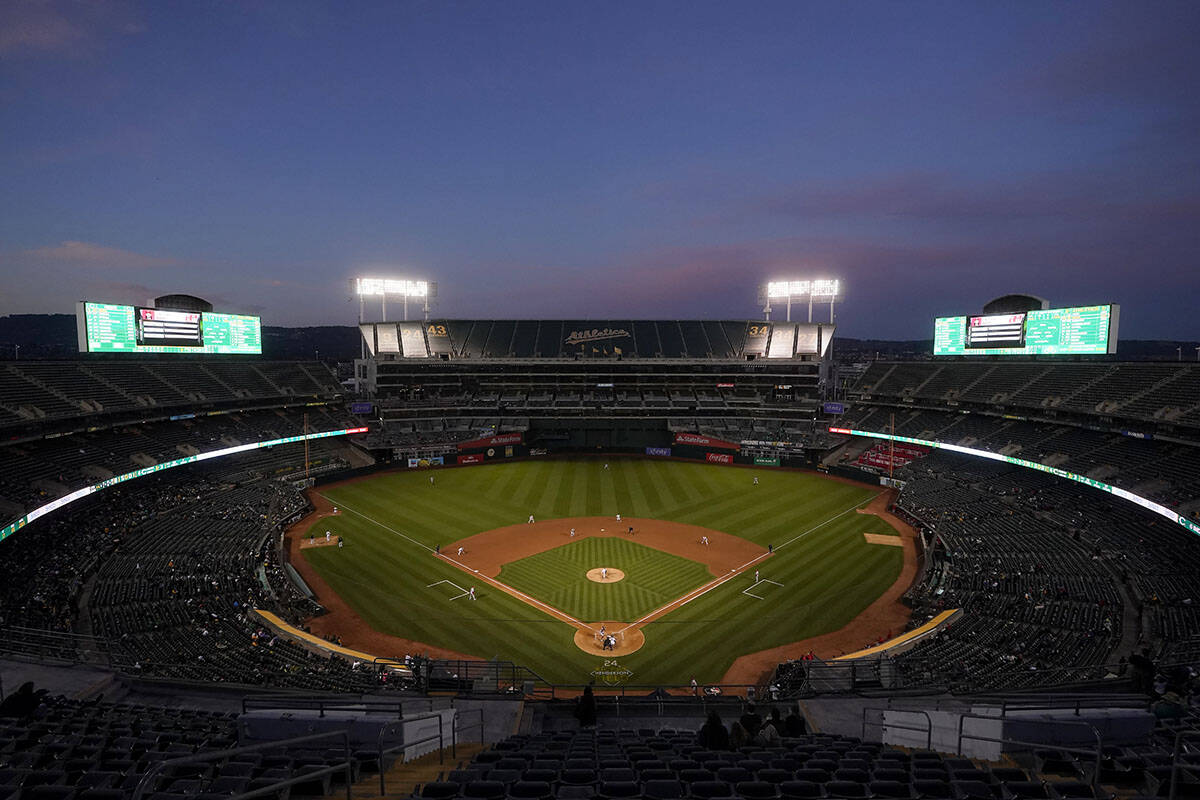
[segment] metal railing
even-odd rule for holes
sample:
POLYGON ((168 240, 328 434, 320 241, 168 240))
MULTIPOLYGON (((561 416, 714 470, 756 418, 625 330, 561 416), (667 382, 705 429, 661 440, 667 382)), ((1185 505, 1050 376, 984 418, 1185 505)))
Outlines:
POLYGON ((872 707, 864 707, 862 717, 860 736, 865 742, 868 723, 867 718, 868 712, 880 712, 880 720, 876 723, 881 729, 880 741, 882 742, 885 729, 889 728, 926 733, 926 749, 932 749, 932 741, 933 725, 932 718, 925 710, 872 707), (901 724, 889 721, 885 722, 883 716, 887 711, 899 714, 918 714, 924 717, 926 721, 926 726, 922 728, 901 724))
POLYGON ((345 794, 346 800, 352 800, 353 767, 349 730, 332 731, 199 754, 191 754, 171 759, 155 762, 139 781, 134 790, 131 800, 141 800, 152 783, 169 768, 221 760, 237 755, 332 738, 342 738, 345 752, 345 762, 306 772, 301 775, 287 779, 247 792, 235 795, 231 800, 242 800, 274 793, 280 790, 344 770, 346 779, 345 794))
MULTIPOLYGON (((439 764, 444 764, 445 747, 444 720, 440 712, 416 716, 395 722, 381 727, 377 739, 377 754, 379 770, 379 795, 386 795, 386 777, 384 765, 384 757, 393 753, 436 740, 438 741, 439 764), (419 722, 428 719, 438 719, 438 733, 415 741, 402 741, 399 745, 394 745, 385 749, 383 742, 386 734, 395 734, 398 730, 403 739, 404 724, 419 722)), ((452 756, 456 756, 456 749, 452 756)))
POLYGON ((80 634, 17 626, 0 627, 0 654, 12 657, 71 664, 87 664, 118 669, 127 668, 135 663, 135 659, 113 640, 80 634))
POLYGON ((356 700, 344 696, 334 697, 315 697, 311 696, 299 697, 277 696, 247 696, 242 699, 242 714, 255 710, 313 710, 318 712, 318 716, 323 718, 327 712, 344 711, 393 714, 399 717, 403 715, 402 709, 405 704, 401 701, 381 700, 366 697, 356 700))
POLYGON ((1018 719, 1021 724, 1063 725, 1087 728, 1096 739, 1096 750, 1075 747, 1054 745, 1044 742, 1032 742, 1003 737, 987 737, 975 734, 966 734, 963 730, 965 719, 981 719, 995 722, 1014 719, 1009 717, 991 716, 982 714, 964 713, 959 716, 956 749, 957 754, 962 756, 962 742, 966 739, 1027 747, 1048 747, 1061 752, 1091 756, 1094 760, 1090 783, 1094 789, 1098 788, 1100 772, 1103 755, 1103 738, 1096 727, 1085 721, 1062 720, 1018 719))
POLYGON ((1178 777, 1178 771, 1183 766, 1180 762, 1182 754, 1182 746, 1183 740, 1191 738, 1200 739, 1200 732, 1192 730, 1190 731, 1185 730, 1177 733, 1173 747, 1172 756, 1168 800, 1176 800, 1177 795, 1178 777))

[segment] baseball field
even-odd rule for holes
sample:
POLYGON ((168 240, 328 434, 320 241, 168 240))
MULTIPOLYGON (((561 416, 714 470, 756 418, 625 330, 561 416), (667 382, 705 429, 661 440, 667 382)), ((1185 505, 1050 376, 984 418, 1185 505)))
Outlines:
POLYGON ((883 625, 896 625, 895 594, 911 548, 888 521, 866 510, 881 507, 880 490, 804 472, 740 468, 652 459, 618 458, 528 461, 449 469, 396 471, 314 490, 319 515, 293 534, 292 559, 331 613, 311 621, 315 633, 337 633, 345 643, 385 657, 414 652, 514 661, 555 683, 585 683, 604 663, 616 661, 630 684, 734 683, 806 644, 852 650, 884 635, 883 625), (328 531, 331 543, 343 536, 345 547, 323 546, 328 531), (862 613, 887 602, 889 614, 862 613))

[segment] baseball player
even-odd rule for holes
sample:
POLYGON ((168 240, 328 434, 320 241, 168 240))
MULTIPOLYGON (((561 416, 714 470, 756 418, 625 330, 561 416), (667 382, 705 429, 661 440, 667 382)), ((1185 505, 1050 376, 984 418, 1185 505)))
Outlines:
POLYGON ((607 576, 608 570, 607 568, 601 568, 601 573, 602 581, 607 580, 607 576))
POLYGON ((476 600, 475 589, 476 588, 472 587, 468 591, 469 599, 473 601, 476 600))
POLYGON ((528 524, 533 524, 535 521, 534 515, 531 514, 528 519, 528 524))
POLYGON ((331 532, 327 530, 325 534, 325 540, 328 544, 331 538, 331 532))
POLYGON ((464 554, 465 550, 464 546, 459 546, 457 549, 457 554, 458 556, 462 556, 464 554))
POLYGON ((576 534, 576 529, 571 527, 570 532, 570 538, 574 538, 576 534))
POLYGON ((434 486, 435 482, 434 476, 432 474, 429 479, 430 486, 434 486))
POLYGON ((759 582, 759 570, 756 569, 755 574, 755 583, 759 582))
POLYGON ((709 541, 707 536, 702 536, 701 543, 702 545, 707 546, 709 545, 709 541))
POLYGON ((753 476, 753 485, 759 485, 759 479, 756 475, 754 478, 753 476))
POLYGON ((618 514, 616 514, 616 521, 619 522, 621 521, 621 516, 618 512, 618 514))

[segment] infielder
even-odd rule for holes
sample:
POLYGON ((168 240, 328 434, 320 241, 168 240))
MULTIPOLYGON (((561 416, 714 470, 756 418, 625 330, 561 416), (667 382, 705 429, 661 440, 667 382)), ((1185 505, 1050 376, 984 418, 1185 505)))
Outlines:
POLYGON ((469 598, 473 601, 476 600, 475 592, 475 588, 471 587, 469 590, 468 594, 469 598))
POLYGON ((462 556, 465 552, 465 548, 461 546, 457 548, 457 554, 458 556, 462 556))
POLYGON ((531 514, 528 519, 528 524, 532 524, 535 522, 534 515, 531 514))

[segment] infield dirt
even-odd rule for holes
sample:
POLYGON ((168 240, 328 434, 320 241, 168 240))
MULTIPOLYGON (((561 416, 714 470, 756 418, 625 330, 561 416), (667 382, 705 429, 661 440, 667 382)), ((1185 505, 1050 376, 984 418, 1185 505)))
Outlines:
MULTIPOLYGON (((484 532, 442 547, 442 558, 464 546, 463 569, 471 573, 475 569, 494 580, 503 564, 590 536, 630 537, 626 530, 631 523, 636 531, 630 540, 704 564, 716 579, 738 573, 738 568, 752 561, 760 564, 767 556, 766 550, 744 539, 706 528, 658 520, 623 518, 619 524, 613 517, 583 517, 513 525, 484 532), (573 540, 568 533, 572 525, 577 529, 573 540), (706 535, 710 544, 700 543, 706 535)), ((763 681, 780 661, 798 658, 812 651, 822 658, 834 658, 904 629, 910 613, 899 599, 912 583, 917 571, 915 530, 887 511, 895 490, 886 490, 859 512, 876 515, 890 523, 902 535, 903 567, 895 582, 872 604, 847 625, 833 632, 738 657, 721 679, 726 684, 754 684, 763 681)), ((338 635, 346 646, 385 656, 422 653, 441 658, 478 659, 484 656, 466 654, 382 633, 372 628, 330 587, 300 553, 302 535, 316 520, 333 514, 333 504, 314 490, 306 492, 315 510, 287 530, 289 560, 316 594, 328 613, 306 621, 311 631, 320 636, 338 635)), ((630 628, 628 621, 605 623, 626 629, 631 652, 644 644, 640 628, 690 600, 695 593, 689 593, 643 618, 630 628)), ((576 626, 579 649, 597 653, 593 633, 601 623, 585 623, 558 613, 554 615, 576 626)))

